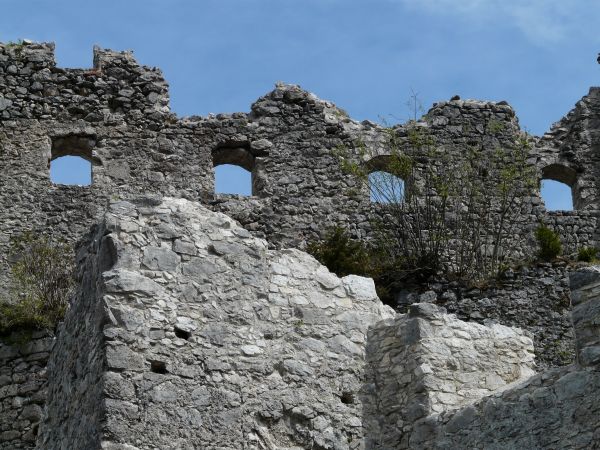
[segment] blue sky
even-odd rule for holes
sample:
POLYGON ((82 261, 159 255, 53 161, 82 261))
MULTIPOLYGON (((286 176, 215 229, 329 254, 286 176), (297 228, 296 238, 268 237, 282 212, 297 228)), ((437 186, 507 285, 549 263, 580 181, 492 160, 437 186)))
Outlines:
POLYGON ((247 111, 254 100, 272 89, 276 81, 298 84, 348 111, 353 118, 377 120, 380 116, 404 121, 409 115, 405 102, 413 89, 417 93, 426 109, 434 102, 457 94, 464 98, 508 101, 515 109, 523 128, 540 135, 571 109, 575 102, 600 81, 596 56, 600 49, 600 4, 595 0, 170 0, 138 0, 90 2, 63 0, 0 0, 0 41, 27 39, 55 42, 60 67, 90 67, 93 44, 118 50, 131 49, 141 63, 161 68, 170 84, 172 110, 181 115, 247 111))

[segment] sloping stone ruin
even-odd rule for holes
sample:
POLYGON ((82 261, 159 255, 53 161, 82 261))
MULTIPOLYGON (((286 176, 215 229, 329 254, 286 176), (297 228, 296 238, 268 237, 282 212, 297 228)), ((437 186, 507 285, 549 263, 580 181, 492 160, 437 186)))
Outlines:
MULTIPOLYGON (((28 344, 0 343, 0 449, 261 449, 600 448, 600 324, 600 270, 592 266, 574 272, 563 262, 521 269, 503 288, 457 292, 444 285, 427 286, 411 295, 407 312, 401 315, 378 300, 372 280, 356 276, 337 277, 300 249, 332 225, 345 224, 359 239, 371 236, 369 217, 376 213, 367 193, 348 194, 359 186, 342 171, 334 149, 360 141, 384 158, 386 130, 372 122, 354 122, 341 109, 293 85, 280 85, 252 105, 250 112, 180 119, 169 111, 167 85, 158 69, 139 66, 130 53, 95 49, 93 69, 62 69, 55 66, 52 44, 27 43, 0 45, 0 290, 7 290, 9 262, 6 257, 10 238, 26 231, 61 235, 78 244, 78 290, 56 338, 38 332, 28 344), (54 185, 49 178, 49 162, 63 155, 79 155, 92 163, 92 186, 54 185), (229 162, 252 171, 252 197, 214 194, 214 167, 229 162)), ((522 198, 516 247, 523 256, 534 252, 533 232, 541 220, 557 230, 568 252, 597 244, 600 90, 595 87, 543 137, 527 136, 532 142, 527 161, 540 179, 554 179, 571 185, 575 209, 571 212, 547 212, 536 188, 522 198)), ((490 149, 509 145, 523 135, 512 108, 505 103, 453 100, 436 104, 417 124, 428 129, 447 154, 458 160, 469 145, 490 149)), ((407 138, 407 125, 393 128, 400 140, 407 138)))

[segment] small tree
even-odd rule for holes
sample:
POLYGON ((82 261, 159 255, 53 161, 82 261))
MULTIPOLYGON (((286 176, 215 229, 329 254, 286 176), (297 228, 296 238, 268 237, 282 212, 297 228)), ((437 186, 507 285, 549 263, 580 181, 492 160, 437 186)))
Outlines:
POLYGON ((9 257, 14 261, 11 266, 12 283, 11 290, 11 300, 3 299, 0 303, 0 332, 5 333, 21 328, 45 329, 52 332, 57 324, 64 316, 74 284, 73 272, 74 268, 72 247, 64 242, 57 242, 45 236, 25 233, 13 241, 9 257))
POLYGON ((354 149, 338 148, 342 169, 353 175, 372 192, 377 200, 373 211, 376 218, 372 223, 376 231, 375 246, 385 250, 387 258, 399 263, 393 266, 403 268, 400 275, 422 282, 436 273, 472 281, 489 277, 496 274, 503 260, 509 256, 510 248, 506 244, 507 236, 513 235, 521 195, 535 187, 534 170, 526 164, 528 144, 526 139, 519 139, 512 147, 490 151, 471 146, 460 160, 453 159, 442 149, 436 147, 434 140, 425 128, 411 121, 404 136, 392 128, 387 128, 387 151, 385 157, 372 154, 370 148, 360 141, 355 144, 354 149), (374 168, 402 180, 402 195, 398 196, 398 186, 382 176, 369 180, 369 174, 374 168))

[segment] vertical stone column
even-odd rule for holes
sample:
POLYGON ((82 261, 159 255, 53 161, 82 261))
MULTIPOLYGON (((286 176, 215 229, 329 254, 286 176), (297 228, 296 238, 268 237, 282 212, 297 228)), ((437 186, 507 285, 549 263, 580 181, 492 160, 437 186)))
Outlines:
POLYGON ((579 270, 571 274, 570 279, 572 304, 573 308, 572 317, 575 330, 577 361, 581 366, 596 366, 600 364, 600 266, 591 266, 579 270))

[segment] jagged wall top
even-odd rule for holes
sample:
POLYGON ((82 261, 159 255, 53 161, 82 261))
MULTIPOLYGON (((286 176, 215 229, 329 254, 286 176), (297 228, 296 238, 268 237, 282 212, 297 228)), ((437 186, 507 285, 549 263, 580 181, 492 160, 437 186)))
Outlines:
MULTIPOLYGON (((307 240, 319 238, 328 227, 338 224, 347 226, 356 237, 367 238, 372 234, 369 218, 378 211, 370 202, 369 193, 343 172, 334 150, 340 146, 351 149, 361 140, 380 156, 390 152, 386 141, 389 131, 369 121, 356 122, 335 105, 295 86, 280 84, 253 104, 250 112, 178 119, 168 108, 168 89, 159 70, 138 65, 131 53, 94 49, 95 66, 90 69, 57 69, 51 44, 24 43, 0 46, 0 193, 0 281, 5 280, 8 267, 6 257, 10 237, 27 230, 58 234, 76 241, 103 212, 108 200, 151 193, 198 200, 228 214, 275 247, 302 247, 307 240), (92 185, 88 187, 55 185, 49 179, 49 161, 64 154, 76 154, 92 161, 92 185), (214 165, 234 163, 252 171, 252 197, 214 195, 214 165)), ((534 141, 528 160, 540 178, 562 179, 572 186, 578 211, 547 213, 536 188, 522 199, 522 229, 513 236, 519 257, 528 258, 533 254, 533 232, 541 220, 558 230, 568 251, 596 243, 598 206, 598 125, 600 121, 600 102, 593 90, 557 128, 556 136, 534 141)), ((453 100, 437 103, 416 125, 427 130, 446 154, 460 161, 468 147, 475 145, 489 151, 511 146, 522 133, 513 110, 505 103, 453 100)), ((400 125, 392 128, 400 142, 407 142, 408 126, 400 125)), ((565 335, 562 315, 552 335, 565 335)), ((423 166, 432 162, 420 155, 423 166)))

